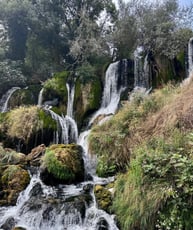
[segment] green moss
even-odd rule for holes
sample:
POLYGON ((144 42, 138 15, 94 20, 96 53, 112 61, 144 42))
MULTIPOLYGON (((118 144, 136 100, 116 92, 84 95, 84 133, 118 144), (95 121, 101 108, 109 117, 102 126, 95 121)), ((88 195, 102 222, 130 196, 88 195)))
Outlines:
POLYGON ((177 61, 180 63, 181 67, 185 69, 185 53, 186 52, 182 51, 179 53, 178 54, 176 57, 177 61))
POLYGON ((3 172, 1 177, 1 181, 4 194, 3 201, 0 202, 1 203, 15 205, 15 204, 20 192, 22 191, 26 188, 30 181, 30 177, 28 172, 20 167, 19 165, 8 165, 6 169, 3 172))
POLYGON ((55 120, 53 120, 51 116, 49 116, 51 115, 45 112, 45 111, 40 109, 38 114, 39 116, 39 118, 42 123, 43 130, 44 129, 58 130, 57 129, 57 124, 55 120))
POLYGON ((95 79, 93 82, 91 90, 91 93, 89 99, 89 109, 91 110, 95 110, 99 108, 100 106, 102 95, 102 89, 101 84, 99 79, 95 79))
POLYGON ((52 97, 56 97, 58 96, 61 101, 62 99, 64 103, 65 102, 67 101, 67 92, 66 85, 67 79, 69 75, 69 73, 65 71, 58 73, 53 76, 54 77, 50 79, 45 82, 44 87, 44 94, 46 99, 51 100, 54 98, 52 97))
POLYGON ((112 203, 112 195, 110 191, 105 187, 100 185, 96 185, 94 189, 94 192, 97 202, 99 208, 104 210, 108 212, 110 212, 110 210, 112 203))
POLYGON ((80 146, 73 144, 66 145, 62 144, 58 145, 53 145, 48 148, 43 158, 43 168, 47 168, 48 172, 52 174, 56 178, 66 182, 70 182, 81 179, 84 177, 84 169, 82 157, 81 152, 82 154, 82 150, 80 146))

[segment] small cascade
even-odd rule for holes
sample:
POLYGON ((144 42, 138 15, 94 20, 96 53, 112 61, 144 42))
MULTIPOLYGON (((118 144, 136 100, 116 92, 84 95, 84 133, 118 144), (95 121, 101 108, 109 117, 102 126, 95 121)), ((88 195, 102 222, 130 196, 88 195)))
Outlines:
POLYGON ((43 96, 44 88, 42 88, 39 93, 38 98, 38 107, 41 107, 43 103, 43 96))
POLYGON ((20 89, 20 87, 12 87, 11 89, 6 92, 6 94, 4 94, 0 101, 0 112, 1 112, 3 113, 8 111, 8 104, 9 100, 14 92, 20 89))
POLYGON ((102 100, 101 107, 94 115, 91 119, 89 123, 90 126, 99 115, 111 115, 115 113, 118 107, 118 106, 120 99, 121 93, 126 89, 127 85, 127 60, 121 60, 123 61, 118 61, 114 63, 110 64, 106 72, 105 79, 105 83, 102 100))
POLYGON ((149 54, 147 53, 144 58, 143 54, 144 56, 144 51, 143 47, 140 46, 139 48, 138 46, 134 53, 134 80, 135 78, 134 84, 134 88, 137 87, 146 88, 144 89, 149 89, 151 86, 152 85, 151 80, 150 68, 149 61, 149 54))
POLYGON ((86 209, 86 205, 83 201, 80 205, 74 201, 74 203, 69 202, 68 199, 70 197, 76 197, 82 194, 82 196, 85 192, 83 188, 86 186, 94 186, 91 184, 86 182, 78 185, 67 185, 69 186, 62 185, 59 187, 52 187, 44 185, 40 179, 39 174, 40 173, 36 173, 32 176, 31 181, 26 190, 21 193, 18 199, 17 206, 4 208, 0 206, 0 227, 4 226, 5 223, 9 220, 16 226, 22 227, 31 230, 93 230, 104 229, 100 227, 105 223, 109 230, 118 230, 115 224, 113 217, 102 210, 97 209, 93 191, 93 189, 91 193, 91 197, 93 197, 93 204, 86 209))
POLYGON ((190 74, 193 70, 193 38, 190 38, 188 45, 188 73, 190 76, 190 74))
MULTIPOLYGON (((57 122, 57 130, 54 136, 54 144, 63 143, 65 144, 74 142, 82 146, 84 153, 83 157, 85 165, 85 170, 87 173, 87 177, 85 182, 75 185, 60 185, 53 187, 44 185, 41 181, 38 173, 34 174, 28 187, 21 193, 16 206, 8 208, 0 208, 0 229, 9 218, 13 218, 14 226, 19 226, 31 230, 103 230, 118 230, 113 216, 98 208, 93 189, 96 184, 104 185, 112 182, 114 179, 113 177, 105 178, 100 178, 96 176, 96 156, 89 155, 88 138, 91 129, 85 131, 80 134, 78 139, 78 132, 76 123, 73 118, 73 112, 74 88, 67 84, 68 96, 68 107, 66 116, 61 116, 46 107, 43 109, 57 122), (85 194, 89 201, 81 201, 85 194)), ((118 106, 121 94, 126 89, 127 83, 127 60, 113 63, 107 68, 103 97, 101 107, 96 114, 94 114, 90 121, 90 125, 100 115, 114 114, 118 106)))
POLYGON ((67 116, 71 117, 72 119, 73 117, 73 112, 74 98, 74 94, 75 90, 74 92, 75 89, 74 84, 70 87, 69 83, 66 83, 66 84, 68 95, 67 111, 67 116))
POLYGON ((70 117, 66 115, 65 117, 63 116, 61 116, 52 111, 53 110, 47 109, 45 107, 45 111, 48 111, 50 114, 53 120, 55 120, 57 123, 57 130, 55 131, 53 143, 57 144, 61 143, 66 144, 72 143, 76 143, 78 138, 78 129, 75 121, 70 117))

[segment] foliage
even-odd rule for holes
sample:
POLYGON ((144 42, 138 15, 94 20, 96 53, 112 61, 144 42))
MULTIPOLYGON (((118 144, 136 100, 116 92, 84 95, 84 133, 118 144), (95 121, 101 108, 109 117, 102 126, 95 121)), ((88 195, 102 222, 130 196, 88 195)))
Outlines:
POLYGON ((1 62, 0 63, 0 83, 1 81, 0 88, 0 95, 1 95, 7 91, 5 90, 7 90, 14 86, 25 86, 26 84, 26 79, 24 76, 21 71, 21 64, 20 62, 12 61, 3 61, 1 62))
POLYGON ((192 182, 193 163, 191 145, 188 144, 190 136, 185 136, 178 131, 175 131, 171 139, 166 141, 162 139, 154 139, 136 148, 127 174, 123 176, 120 176, 116 183, 116 194, 114 202, 114 210, 117 214, 122 228, 127 230, 136 228, 141 229, 191 229, 193 221, 192 212, 193 207, 192 198, 192 190, 191 186, 192 182))
POLYGON ((43 160, 44 162, 44 166, 46 166, 48 170, 48 172, 53 174, 56 178, 63 180, 68 180, 72 181, 73 180, 75 176, 65 164, 64 166, 62 162, 58 160, 53 151, 46 151, 45 156, 43 160))
POLYGON ((77 145, 73 144, 67 145, 59 144, 61 145, 53 145, 51 146, 47 149, 42 161, 42 167, 47 169, 49 173, 51 173, 55 178, 59 179, 63 182, 67 183, 72 182, 76 182, 82 180, 84 176, 84 171, 82 157, 81 153, 82 149, 77 145))
POLYGON ((150 51, 154 54, 162 56, 163 55, 172 60, 179 52, 179 51, 184 50, 189 39, 192 35, 192 28, 189 22, 192 18, 192 6, 185 8, 180 8, 176 0, 167 0, 160 2, 152 1, 136 0, 132 0, 127 3, 122 2, 124 1, 119 1, 119 19, 115 25, 114 33, 112 40, 114 41, 115 47, 114 47, 117 53, 117 57, 120 58, 120 56, 126 58, 130 57, 134 50, 138 46, 143 46, 145 51, 150 51), (128 49, 124 50, 125 46, 128 49))
POLYGON ((0 165, 13 164, 21 164, 25 162, 25 155, 24 155, 20 153, 18 153, 10 149, 11 150, 5 150, 1 145, 0 148, 0 165))
POLYGON ((52 100, 53 98, 53 97, 57 96, 62 100, 66 101, 67 99, 67 89, 66 87, 67 79, 69 75, 69 73, 65 71, 57 73, 53 76, 53 77, 47 80, 44 84, 44 95, 46 95, 46 99, 47 98, 52 100))
POLYGON ((7 113, 6 117, 6 121, 4 124, 4 128, 6 131, 6 133, 9 137, 14 138, 18 138, 22 140, 27 144, 31 136, 32 135, 40 129, 41 129, 42 125, 38 117, 38 108, 34 106, 30 106, 32 107, 22 107, 14 109, 7 113))

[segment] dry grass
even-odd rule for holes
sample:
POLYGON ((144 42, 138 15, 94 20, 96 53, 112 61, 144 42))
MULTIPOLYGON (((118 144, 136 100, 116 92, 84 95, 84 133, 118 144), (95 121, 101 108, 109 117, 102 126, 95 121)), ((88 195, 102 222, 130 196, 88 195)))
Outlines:
POLYGON ((185 132, 193 128, 193 115, 192 117, 193 111, 193 76, 186 85, 185 84, 178 88, 174 93, 170 95, 166 102, 164 106, 154 114, 150 114, 145 118, 143 122, 139 123, 135 129, 133 129, 128 141, 131 143, 136 144, 148 139, 154 137, 158 136, 167 138, 170 134, 175 128, 179 128, 181 131, 185 132))
POLYGON ((26 142, 28 141, 32 134, 38 130, 40 126, 39 121, 38 114, 38 110, 36 106, 31 106, 33 107, 20 107, 9 112, 7 116, 7 123, 6 121, 7 132, 8 136, 13 137, 13 138, 16 137, 25 141, 26 142))

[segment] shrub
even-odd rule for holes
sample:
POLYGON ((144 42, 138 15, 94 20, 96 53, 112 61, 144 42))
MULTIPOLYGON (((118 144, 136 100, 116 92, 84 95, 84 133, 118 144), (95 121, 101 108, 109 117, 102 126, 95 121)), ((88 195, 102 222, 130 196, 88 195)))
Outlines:
POLYGON ((136 148, 134 152, 135 157, 132 158, 129 169, 127 174, 119 177, 116 183, 116 193, 113 206, 120 222, 121 228, 126 230, 139 229, 160 229, 158 230, 167 229, 183 229, 190 230, 192 229, 193 219, 192 213, 193 209, 192 193, 193 169, 193 159, 191 153, 192 145, 189 140, 191 137, 190 135, 186 136, 175 131, 173 136, 170 140, 154 139, 136 148))

